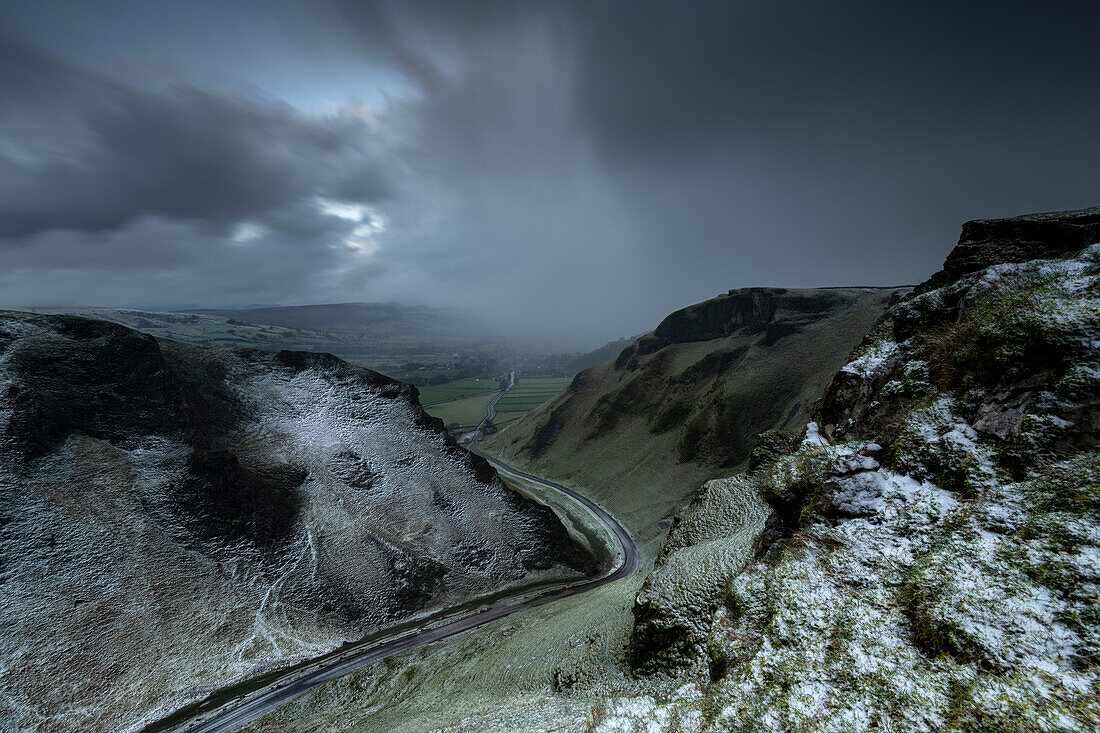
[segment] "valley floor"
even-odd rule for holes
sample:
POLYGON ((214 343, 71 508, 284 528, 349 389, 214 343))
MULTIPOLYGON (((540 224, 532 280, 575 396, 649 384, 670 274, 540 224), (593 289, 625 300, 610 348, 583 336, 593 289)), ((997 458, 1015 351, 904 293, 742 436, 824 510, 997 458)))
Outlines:
MULTIPOLYGON (((444 643, 400 654, 327 684, 246 727, 252 733, 271 733, 290 729, 304 731, 389 731, 415 733, 429 730, 498 732, 539 731, 589 731, 596 725, 609 698, 659 694, 663 699, 700 692, 695 685, 689 690, 675 680, 637 680, 629 673, 624 654, 630 642, 634 602, 654 558, 643 556, 641 572, 586 593, 537 608, 523 610, 444 643)), ((532 485, 515 474, 503 470, 506 480, 524 490, 532 485)))
MULTIPOLYGON (((530 652, 530 643, 540 647, 550 634, 564 640, 556 646, 569 650, 580 630, 586 630, 582 649, 605 634, 600 631, 601 620, 617 614, 637 587, 638 551, 626 531, 594 505, 570 496, 568 489, 498 466, 513 488, 551 506, 579 542, 604 559, 605 575, 586 584, 568 586, 565 590, 531 591, 516 601, 516 589, 500 596, 506 599, 490 604, 489 598, 472 615, 465 605, 456 622, 435 623, 421 631, 375 644, 351 656, 345 653, 327 662, 301 668, 264 683, 264 689, 254 692, 255 684, 241 686, 248 702, 230 704, 214 714, 199 714, 202 708, 172 719, 172 727, 190 719, 186 729, 208 733, 233 730, 265 713, 252 727, 256 729, 331 729, 331 719, 338 711, 326 709, 314 722, 312 713, 305 713, 319 700, 342 699, 340 689, 360 689, 363 681, 399 668, 406 683, 416 675, 409 662, 439 652, 453 654, 444 650, 455 644, 472 663, 481 653, 479 640, 509 638, 526 629, 538 628, 539 639, 532 642, 523 635, 516 641, 529 651, 512 651, 513 660, 539 660, 542 665, 555 657, 530 652), (448 643, 426 648, 422 647, 439 638, 446 639, 448 643), (605 589, 627 587, 627 595, 605 589), (451 636, 463 629, 473 629, 452 640, 451 636), (571 602, 579 598, 587 599, 574 609, 571 602), (504 616, 487 624, 483 617, 504 616), (465 647, 472 641, 478 652, 465 647)), ((383 724, 370 715, 364 730, 422 730, 428 719, 409 715, 409 705, 403 702, 392 712, 404 722, 389 719, 383 710, 383 724)), ((448 696, 450 710, 457 699, 452 688, 420 696, 421 682, 408 691, 426 702, 448 696)), ((454 685, 471 691, 471 700, 488 700, 494 697, 478 684, 454 685)), ((479 677, 477 664, 470 668, 447 661, 442 668, 479 677)), ((437 712, 430 704, 422 713, 433 720, 437 712)), ((558 671, 556 680, 573 680, 572 675, 558 671)), ((342 702, 334 703, 348 714, 356 713, 342 702)), ((529 690, 537 698, 538 684, 529 690)))

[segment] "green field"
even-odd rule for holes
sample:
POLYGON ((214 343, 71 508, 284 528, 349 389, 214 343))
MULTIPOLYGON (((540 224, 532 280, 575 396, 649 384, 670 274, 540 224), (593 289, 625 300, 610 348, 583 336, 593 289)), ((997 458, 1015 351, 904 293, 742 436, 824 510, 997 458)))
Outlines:
POLYGON ((471 378, 453 381, 444 384, 418 387, 421 405, 444 400, 465 397, 470 397, 474 395, 488 391, 498 391, 498 383, 495 379, 487 378, 471 378))
MULTIPOLYGON (((457 423, 465 429, 476 427, 485 415, 487 406, 497 392, 495 379, 464 379, 444 384, 419 388, 421 404, 437 402, 424 408, 432 415, 441 419, 448 425, 457 423), (453 401, 439 403, 440 399, 453 401)), ((498 427, 523 416, 551 399, 569 384, 570 378, 533 378, 519 380, 515 386, 497 402, 497 416, 493 423, 498 427)))
POLYGON ((570 378, 533 378, 527 379, 521 378, 517 383, 497 404, 497 413, 516 413, 523 414, 536 408, 553 398, 571 382, 570 378))
POLYGON ((445 425, 458 424, 465 429, 471 429, 477 426, 485 416, 488 403, 494 398, 496 392, 490 393, 435 405, 425 408, 428 413, 443 420, 445 425))
POLYGON ((527 413, 527 410, 517 410, 503 411, 497 410, 497 416, 494 422, 497 426, 499 426, 504 423, 521 417, 527 413))

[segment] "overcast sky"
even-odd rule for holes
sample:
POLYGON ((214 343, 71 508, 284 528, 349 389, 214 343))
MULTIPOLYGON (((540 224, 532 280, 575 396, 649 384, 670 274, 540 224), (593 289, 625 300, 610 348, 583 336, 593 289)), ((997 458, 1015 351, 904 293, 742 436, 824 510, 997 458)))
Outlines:
POLYGON ((916 283, 938 268, 965 220, 1100 205, 1100 13, 1094 2, 550 2, 310 2, 0 0, 0 305, 94 305, 162 308, 367 301, 444 305, 494 314, 504 328, 597 342, 650 329, 669 311, 742 285, 813 286, 916 283))

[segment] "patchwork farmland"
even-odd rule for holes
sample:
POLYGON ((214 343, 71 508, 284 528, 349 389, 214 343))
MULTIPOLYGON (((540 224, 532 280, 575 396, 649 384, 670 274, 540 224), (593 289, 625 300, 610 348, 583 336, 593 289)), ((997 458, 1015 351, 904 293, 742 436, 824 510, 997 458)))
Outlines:
MULTIPOLYGON (((486 407, 499 390, 496 380, 484 379, 466 379, 439 385, 420 388, 420 401, 430 414, 443 420, 448 427, 469 430, 477 426, 485 415, 486 407)), ((550 400, 569 384, 570 378, 525 378, 519 376, 514 387, 497 402, 494 424, 498 427, 519 418, 550 400)))

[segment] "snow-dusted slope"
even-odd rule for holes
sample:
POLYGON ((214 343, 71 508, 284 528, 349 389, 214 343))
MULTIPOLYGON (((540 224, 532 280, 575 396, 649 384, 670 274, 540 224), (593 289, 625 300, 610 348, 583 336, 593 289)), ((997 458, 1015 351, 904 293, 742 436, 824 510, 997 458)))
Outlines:
POLYGON ((859 731, 1094 731, 1100 728, 1100 243, 1100 209, 968 223, 945 268, 894 309, 832 380, 808 429, 786 449, 777 435, 731 494, 726 483, 714 483, 683 517, 638 598, 632 650, 635 668, 683 675, 678 692, 611 700, 598 711, 596 731, 640 730, 660 719, 660 730, 859 731), (754 557, 746 552, 719 563, 710 546, 741 546, 741 534, 759 523, 757 512, 741 510, 744 491, 755 492, 775 510, 754 557))
POLYGON ((207 689, 268 666, 329 650, 371 629, 523 580, 588 571, 588 561, 550 511, 508 490, 487 463, 452 444, 438 423, 421 411, 413 388, 323 354, 210 351, 157 341, 116 325, 74 318, 3 314, 0 318, 0 591, 0 728, 45 731, 126 729, 181 705, 207 689))

